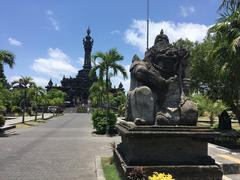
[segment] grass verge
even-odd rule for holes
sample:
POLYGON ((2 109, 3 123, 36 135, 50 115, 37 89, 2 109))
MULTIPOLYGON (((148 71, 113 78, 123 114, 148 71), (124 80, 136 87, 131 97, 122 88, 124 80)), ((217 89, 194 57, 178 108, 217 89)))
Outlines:
POLYGON ((101 160, 102 165, 104 174, 106 179, 107 180, 121 180, 118 174, 118 172, 113 160, 113 157, 102 157, 101 160))
POLYGON ((16 128, 29 128, 35 126, 37 126, 41 124, 47 122, 44 120, 40 120, 34 121, 35 120, 31 121, 28 121, 24 123, 20 123, 16 124, 16 128))

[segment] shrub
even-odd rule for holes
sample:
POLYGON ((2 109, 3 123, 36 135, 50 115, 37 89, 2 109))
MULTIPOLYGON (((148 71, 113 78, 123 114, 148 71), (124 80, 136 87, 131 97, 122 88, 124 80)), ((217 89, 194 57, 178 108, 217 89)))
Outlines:
MULTIPOLYGON (((106 132, 106 124, 107 126, 106 117, 107 111, 105 110, 95 110, 92 115, 92 123, 94 128, 98 134, 105 134, 106 132)), ((109 127, 109 133, 114 132, 115 125, 117 120, 116 115, 111 111, 109 111, 108 119, 109 127)))
POLYGON ((88 111, 87 112, 87 107, 79 106, 77 110, 77 113, 87 113, 88 111))
POLYGON ((172 176, 173 175, 162 173, 160 173, 154 172, 153 175, 148 177, 148 180, 174 180, 172 176))
POLYGON ((0 127, 4 126, 5 122, 5 120, 4 116, 0 115, 0 127))

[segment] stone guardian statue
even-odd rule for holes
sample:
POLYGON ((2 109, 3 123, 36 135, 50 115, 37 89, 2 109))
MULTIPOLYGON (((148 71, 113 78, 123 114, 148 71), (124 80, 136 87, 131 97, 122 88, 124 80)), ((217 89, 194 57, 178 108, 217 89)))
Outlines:
POLYGON ((168 38, 161 29, 160 33, 156 38, 154 44, 150 49, 146 51, 144 59, 142 60, 135 55, 132 60, 130 71, 131 81, 128 95, 125 121, 133 122, 137 125, 181 125, 194 126, 197 122, 198 114, 196 105, 186 97, 184 91, 186 88, 184 82, 185 77, 186 61, 189 54, 186 49, 181 47, 177 48, 173 47, 169 42, 168 38))

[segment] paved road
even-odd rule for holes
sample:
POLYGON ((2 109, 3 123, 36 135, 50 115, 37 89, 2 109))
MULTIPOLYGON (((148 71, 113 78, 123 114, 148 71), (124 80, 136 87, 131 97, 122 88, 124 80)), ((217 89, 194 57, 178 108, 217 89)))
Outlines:
MULTIPOLYGON (((36 127, 21 129, 16 129, 16 134, 8 137, 0 137, 0 180, 71 180, 96 180, 94 160, 96 155, 102 156, 106 156, 111 154, 110 142, 119 141, 119 137, 112 138, 103 136, 93 136, 89 114, 75 114, 73 113, 51 119, 46 123, 36 127)), ((235 166, 240 164, 240 153, 229 151, 223 148, 209 144, 209 154, 216 159, 218 163, 229 165, 234 164, 235 166)), ((240 175, 233 175, 229 174, 224 177, 225 180, 238 180, 240 175)))
POLYGON ((114 141, 119 139, 119 137, 112 138, 103 136, 101 137, 92 136, 91 131, 92 133, 90 118, 89 114, 75 114, 73 113, 51 119, 46 123, 39 126, 25 129, 17 129, 16 134, 9 137, 0 137, 0 180, 33 180, 37 179, 46 180, 96 180, 94 160, 96 155, 105 156, 111 154, 111 149, 109 144, 114 141))

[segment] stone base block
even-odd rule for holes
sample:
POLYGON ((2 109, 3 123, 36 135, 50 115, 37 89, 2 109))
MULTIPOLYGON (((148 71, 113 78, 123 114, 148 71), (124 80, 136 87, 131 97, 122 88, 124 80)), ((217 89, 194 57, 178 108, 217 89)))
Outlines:
POLYGON ((127 165, 123 158, 122 159, 121 155, 116 148, 114 151, 114 160, 116 164, 118 170, 120 174, 122 180, 127 180, 127 176, 128 177, 130 172, 131 172, 135 169, 140 167, 143 168, 146 177, 150 176, 155 172, 162 172, 171 174, 175 180, 222 180, 222 172, 219 166, 215 164, 211 165, 168 165, 138 166, 133 166, 127 165))
POLYGON ((123 176, 123 180, 135 167, 142 167, 147 175, 152 175, 153 172, 160 172, 169 173, 173 175, 175 179, 186 180, 220 180, 222 177, 222 169, 216 164, 214 159, 208 156, 208 141, 220 134, 217 133, 208 128, 192 126, 136 126, 126 123, 121 123, 116 126, 122 139, 121 143, 117 147, 114 153, 115 160, 118 164, 119 170, 123 176))

